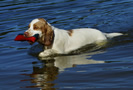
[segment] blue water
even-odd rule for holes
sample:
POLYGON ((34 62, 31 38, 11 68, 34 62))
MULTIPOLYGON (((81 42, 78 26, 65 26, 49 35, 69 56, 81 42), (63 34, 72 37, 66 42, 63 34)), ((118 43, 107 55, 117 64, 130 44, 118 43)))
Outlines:
POLYGON ((132 90, 133 86, 133 0, 33 0, 1 0, 0 3, 0 90, 104 90, 115 89, 119 90, 126 89, 130 89, 132 90), (68 30, 75 28, 80 28, 89 27, 96 28, 104 32, 121 32, 126 33, 129 35, 114 39, 109 45, 104 48, 99 49, 94 51, 89 51, 76 55, 71 55, 59 56, 50 60, 41 60, 37 57, 37 53, 41 51, 41 46, 36 43, 32 46, 25 42, 15 42, 14 39, 17 34, 22 33, 26 30, 30 21, 35 18, 39 18, 40 17, 45 18, 47 21, 56 27, 61 28, 68 30))

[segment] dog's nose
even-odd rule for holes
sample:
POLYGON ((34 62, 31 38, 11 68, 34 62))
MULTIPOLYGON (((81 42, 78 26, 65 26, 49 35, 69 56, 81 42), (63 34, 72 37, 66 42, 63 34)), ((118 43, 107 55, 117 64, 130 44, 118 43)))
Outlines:
POLYGON ((28 32, 24 32, 24 36, 27 37, 29 37, 29 33, 28 32))

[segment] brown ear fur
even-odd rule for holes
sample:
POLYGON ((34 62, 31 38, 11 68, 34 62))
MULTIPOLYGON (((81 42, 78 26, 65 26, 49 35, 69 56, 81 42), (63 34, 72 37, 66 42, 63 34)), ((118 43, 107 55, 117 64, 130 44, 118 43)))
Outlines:
POLYGON ((48 30, 48 28, 46 33, 45 34, 44 39, 44 43, 47 47, 48 46, 52 45, 53 41, 53 31, 52 30, 48 30))
POLYGON ((39 18, 40 21, 44 22, 44 27, 41 29, 43 29, 44 39, 44 44, 45 46, 49 46, 52 45, 53 41, 54 33, 51 27, 52 26, 49 26, 47 22, 42 18, 39 18))

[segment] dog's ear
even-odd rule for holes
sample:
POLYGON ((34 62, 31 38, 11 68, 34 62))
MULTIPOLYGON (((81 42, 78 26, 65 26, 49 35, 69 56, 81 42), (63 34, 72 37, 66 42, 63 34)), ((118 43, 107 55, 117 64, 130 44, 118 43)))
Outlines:
POLYGON ((50 29, 52 28, 48 26, 46 30, 44 31, 46 31, 44 37, 44 44, 45 46, 49 46, 52 45, 53 41, 54 33, 52 29, 50 29))
POLYGON ((43 24, 41 28, 42 29, 43 37, 42 36, 43 43, 45 46, 49 46, 52 45, 53 41, 54 33, 50 25, 51 24, 48 24, 46 20, 42 18, 38 18, 41 22, 43 24))

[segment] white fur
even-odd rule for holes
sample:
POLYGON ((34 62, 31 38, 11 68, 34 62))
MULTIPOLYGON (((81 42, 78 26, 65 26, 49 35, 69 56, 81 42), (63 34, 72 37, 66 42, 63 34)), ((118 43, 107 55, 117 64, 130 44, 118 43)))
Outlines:
MULTIPOLYGON (((102 31, 96 30, 98 29, 87 28, 73 29, 72 35, 69 35, 67 30, 59 29, 54 27, 49 24, 52 28, 54 32, 54 36, 55 34, 53 45, 51 49, 47 49, 40 53, 39 56, 41 57, 45 57, 50 56, 56 54, 68 54, 70 52, 80 48, 83 46, 87 45, 88 44, 96 43, 104 41, 108 40, 107 39, 107 37, 111 37, 112 39, 112 37, 121 35, 123 35, 118 33, 117 35, 115 32, 115 36, 113 33, 108 35, 106 32, 106 34, 101 32, 102 31)), ((32 27, 30 29, 31 33, 34 34, 38 33, 41 37, 42 33, 41 32, 37 32, 34 30, 33 29, 33 24, 39 21, 40 20, 36 19, 32 21, 31 24, 32 27)))
POLYGON ((55 30, 54 28, 55 37, 53 46, 52 50, 53 49, 57 51, 59 52, 57 53, 66 54, 74 50, 81 48, 81 47, 86 45, 88 44, 97 43, 95 42, 106 40, 106 38, 104 34, 99 31, 95 29, 88 28, 74 29, 73 30, 72 36, 69 36, 67 31, 65 30, 61 30, 56 28, 55 30))

